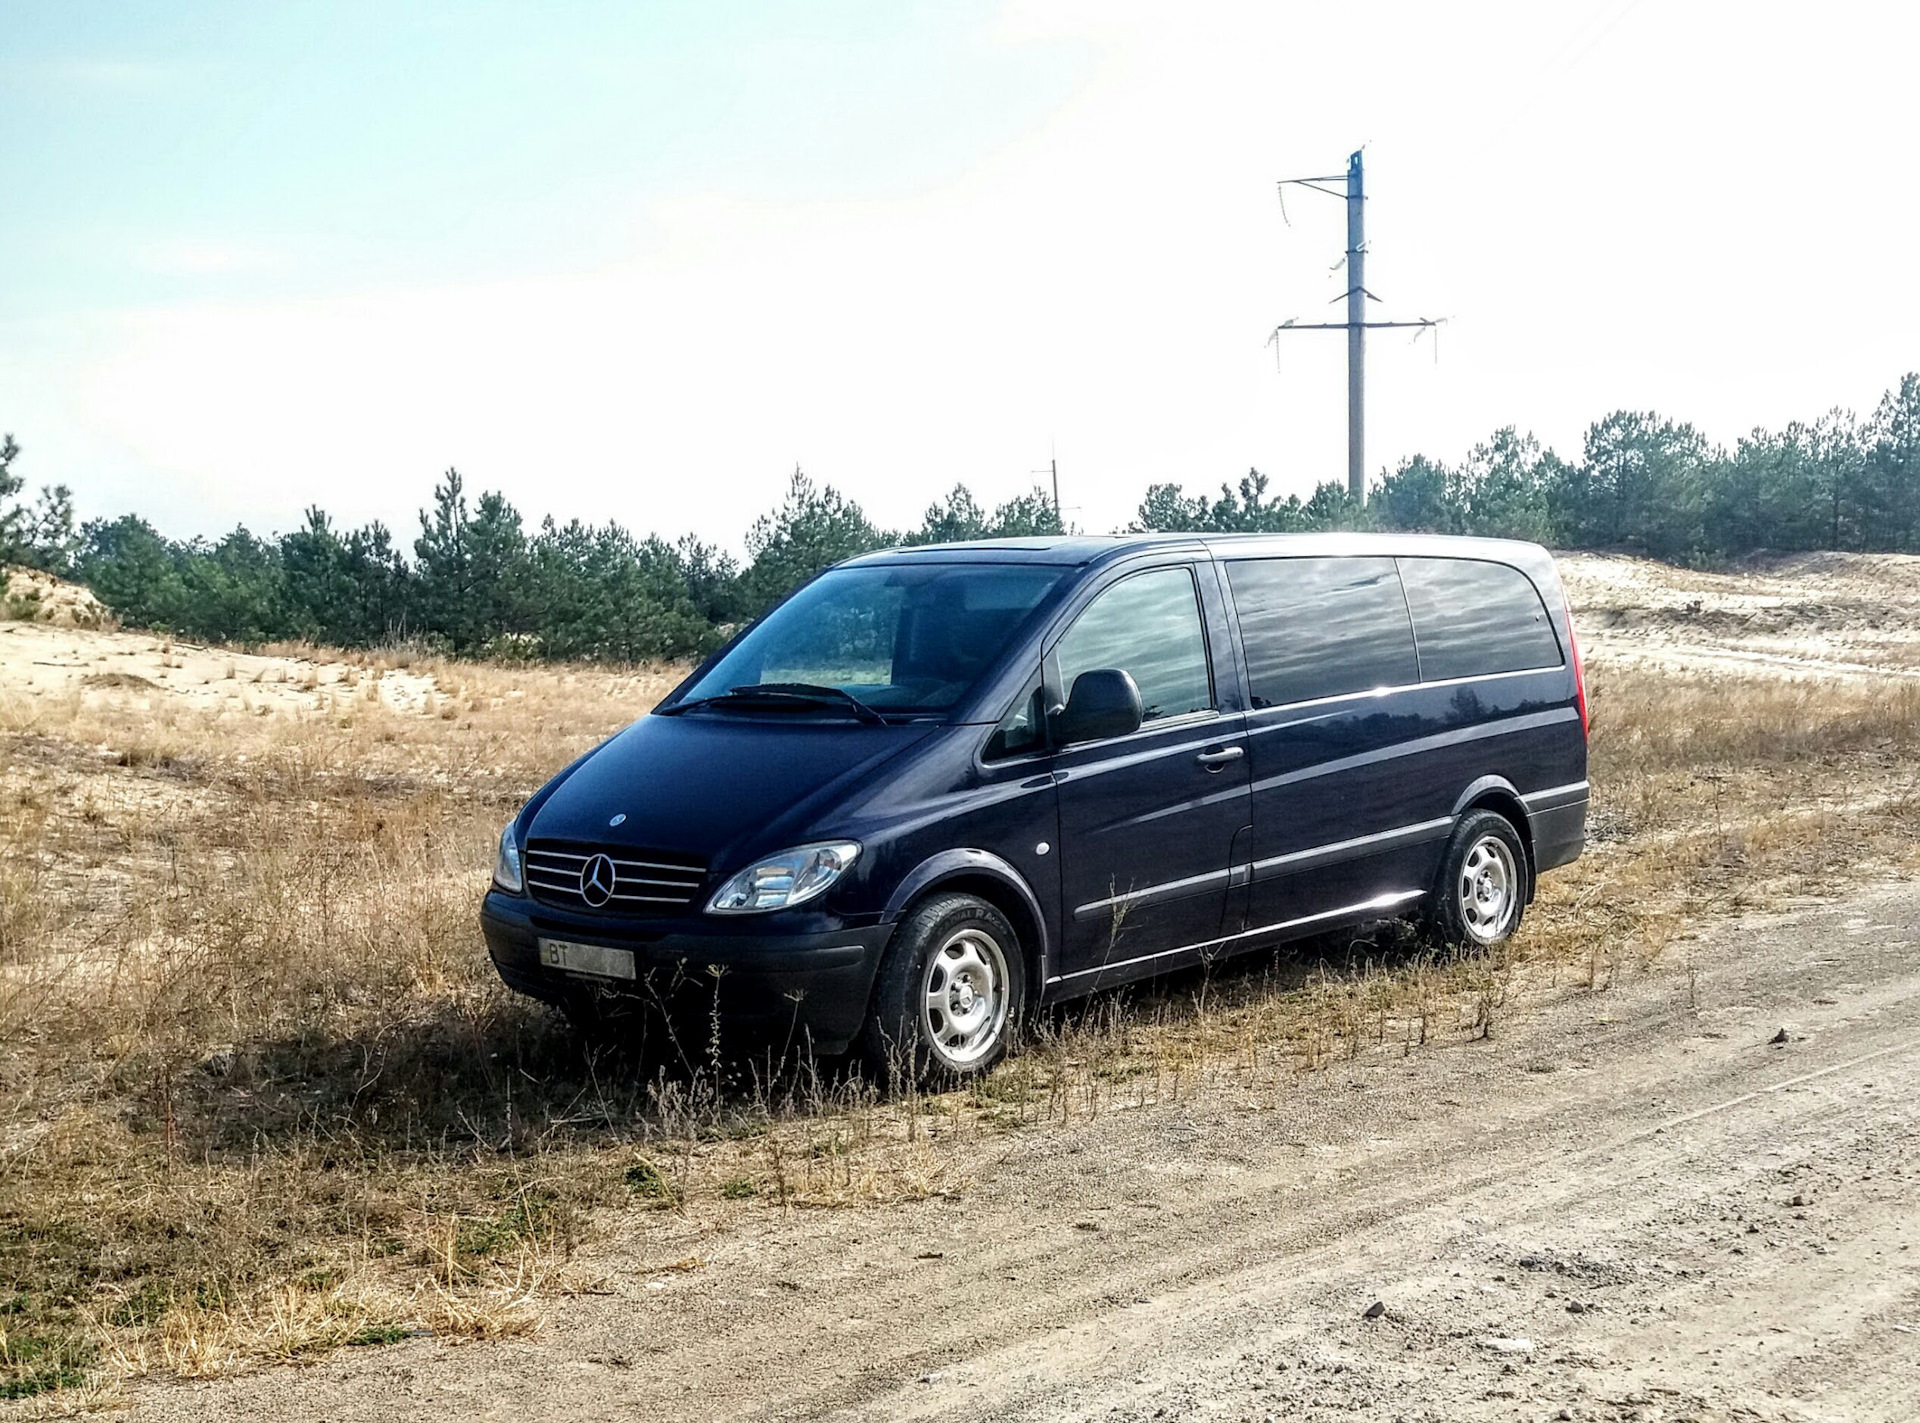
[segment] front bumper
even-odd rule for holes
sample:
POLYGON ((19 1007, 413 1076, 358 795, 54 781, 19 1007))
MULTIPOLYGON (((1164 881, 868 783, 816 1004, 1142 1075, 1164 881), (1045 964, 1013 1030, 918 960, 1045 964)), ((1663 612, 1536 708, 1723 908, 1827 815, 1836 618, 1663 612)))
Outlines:
POLYGON ((480 918, 492 961, 508 987, 555 1004, 602 995, 629 998, 670 1010, 708 1011, 717 1003, 721 1026, 730 1036, 784 1048, 808 1047, 824 1055, 846 1051, 864 1023, 874 976, 895 926, 887 924, 790 934, 693 933, 678 925, 570 914, 494 890, 483 899, 480 918), (541 964, 538 942, 541 937, 629 950, 634 954, 637 978, 631 981, 568 972, 541 964))

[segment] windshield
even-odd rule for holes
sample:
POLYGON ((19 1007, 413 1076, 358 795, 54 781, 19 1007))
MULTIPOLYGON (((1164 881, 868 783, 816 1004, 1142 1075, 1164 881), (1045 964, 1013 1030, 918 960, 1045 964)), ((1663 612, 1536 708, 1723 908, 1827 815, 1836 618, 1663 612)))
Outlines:
POLYGON ((722 696, 739 687, 781 684, 837 688, 882 713, 933 713, 949 710, 997 660, 1022 622, 1063 575, 1063 568, 1025 565, 922 563, 831 570, 765 616, 680 701, 722 696))

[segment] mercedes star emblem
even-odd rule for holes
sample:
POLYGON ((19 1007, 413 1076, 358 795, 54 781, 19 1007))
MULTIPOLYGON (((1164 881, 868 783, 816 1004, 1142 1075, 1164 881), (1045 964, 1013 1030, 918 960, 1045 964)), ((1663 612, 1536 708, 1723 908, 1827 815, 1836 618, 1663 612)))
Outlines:
POLYGON ((603 907, 611 899, 616 880, 613 863, 606 854, 597 854, 587 861, 580 872, 580 894, 589 906, 596 908, 603 907))

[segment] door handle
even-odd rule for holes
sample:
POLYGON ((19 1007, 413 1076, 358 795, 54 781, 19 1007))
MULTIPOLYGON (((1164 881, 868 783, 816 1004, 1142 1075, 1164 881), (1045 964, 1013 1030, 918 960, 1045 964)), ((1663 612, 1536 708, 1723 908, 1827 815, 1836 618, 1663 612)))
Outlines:
POLYGON ((1244 748, 1239 746, 1231 746, 1201 752, 1196 758, 1197 762, 1211 772, 1217 771, 1229 763, 1241 759, 1244 754, 1244 748))

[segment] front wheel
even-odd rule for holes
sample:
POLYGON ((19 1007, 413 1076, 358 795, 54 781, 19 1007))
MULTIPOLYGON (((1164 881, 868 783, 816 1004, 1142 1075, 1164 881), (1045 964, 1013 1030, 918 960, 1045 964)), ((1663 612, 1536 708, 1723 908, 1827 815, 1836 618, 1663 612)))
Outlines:
POLYGON ((1511 822, 1495 811, 1478 810, 1467 813, 1457 826, 1444 857, 1429 918, 1431 929, 1442 942, 1455 949, 1485 949, 1511 938, 1519 928, 1524 912, 1526 892, 1524 845, 1511 822))
POLYGON ((944 894, 921 903, 902 923, 880 969, 868 1022, 862 1033, 861 1052, 869 1068, 883 1080, 957 1079, 986 1073, 1005 1053, 1025 1011, 1025 963, 1016 935, 1003 914, 988 902, 968 894, 944 894))

